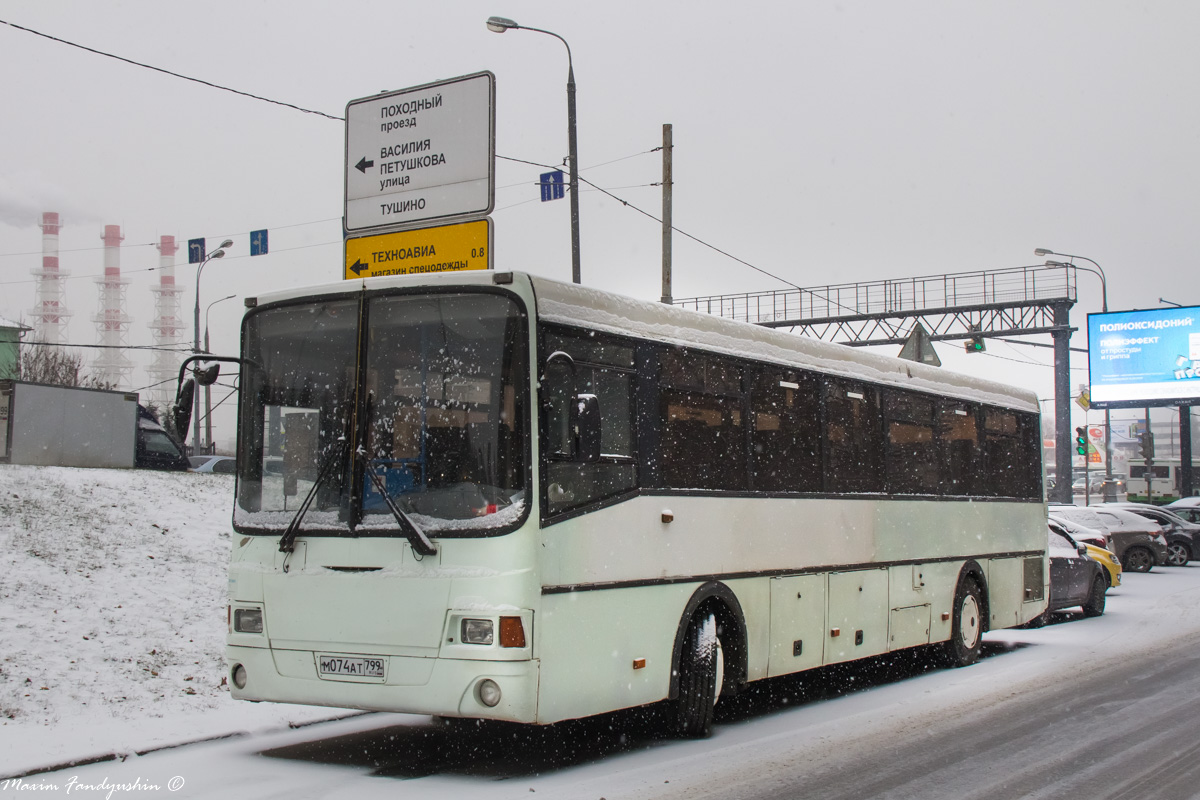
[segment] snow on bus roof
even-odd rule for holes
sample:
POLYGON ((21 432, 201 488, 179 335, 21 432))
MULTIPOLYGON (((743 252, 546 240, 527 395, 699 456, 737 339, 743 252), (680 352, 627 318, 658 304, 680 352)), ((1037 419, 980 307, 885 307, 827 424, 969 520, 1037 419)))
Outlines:
POLYGON ((698 348, 724 354, 774 362, 840 376, 962 398, 1034 412, 1039 411, 1035 393, 1026 390, 864 350, 680 308, 531 276, 537 300, 539 319, 698 348))
MULTIPOLYGON (((1035 393, 1005 384, 846 346, 676 307, 522 273, 512 273, 515 282, 528 281, 535 293, 538 319, 569 325, 590 327, 600 331, 695 347, 727 355, 752 358, 861 380, 1037 413, 1039 409, 1035 393)), ((418 285, 492 285, 497 272, 480 270, 429 275, 369 278, 277 292, 258 298, 264 304, 309 296, 339 294, 391 287, 406 288, 418 285)))

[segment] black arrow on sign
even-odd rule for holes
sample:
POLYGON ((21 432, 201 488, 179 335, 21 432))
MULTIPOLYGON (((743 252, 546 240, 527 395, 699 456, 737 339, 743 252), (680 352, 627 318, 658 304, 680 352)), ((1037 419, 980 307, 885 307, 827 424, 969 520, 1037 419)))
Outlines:
POLYGON ((368 265, 361 262, 361 259, 356 259, 355 263, 348 268, 357 275, 360 275, 362 271, 370 269, 368 265))
POLYGON ((365 175, 366 168, 371 167, 375 164, 373 160, 368 160, 365 156, 354 166, 358 169, 365 175))

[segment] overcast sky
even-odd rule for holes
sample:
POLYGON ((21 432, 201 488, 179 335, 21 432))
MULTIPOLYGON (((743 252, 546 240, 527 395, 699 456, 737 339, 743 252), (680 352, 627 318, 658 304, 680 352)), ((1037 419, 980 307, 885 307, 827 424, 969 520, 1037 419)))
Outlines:
MULTIPOLYGON (((1088 256, 1104 266, 1110 309, 1159 307, 1159 299, 1200 304, 1197 76, 1200 72, 1200 5, 1193 2, 741 2, 607 2, 590 6, 538 0, 416 2, 205 2, 0 0, 0 19, 146 64, 338 117, 351 99, 487 69, 496 75, 497 154, 544 164, 559 164, 566 156, 565 50, 556 39, 526 30, 491 34, 483 22, 493 13, 558 33, 571 44, 578 90, 579 158, 583 177, 658 217, 662 123, 674 124, 675 226, 790 283, 801 286, 1033 265, 1035 246, 1088 256)), ((122 225, 132 344, 149 344, 158 237, 235 239, 228 258, 205 267, 201 305, 228 294, 242 296, 340 278, 344 123, 174 78, 0 25, 0 316, 26 320, 34 301, 33 268, 40 267, 42 210, 62 213, 61 264, 70 273, 71 342, 93 342, 103 225, 122 225), (271 255, 250 259, 248 232, 270 229, 271 255)), ((595 190, 580 193, 583 283, 647 299, 659 298, 660 224, 595 190)), ((539 203, 536 168, 502 160, 496 165, 495 265, 568 280, 570 272, 569 203, 539 203)), ((784 288, 786 284, 676 235, 675 297, 784 288)), ((1052 396, 1051 351, 989 343, 988 354, 965 356, 956 342, 937 346, 947 367, 1008 380, 1052 396)), ((213 350, 235 350, 240 301, 212 309, 213 350)), ((1099 281, 1081 272, 1075 326, 1099 308, 1099 281)), ((177 280, 191 287, 195 272, 181 252, 177 280)), ((1085 357, 1075 354, 1072 387, 1087 380, 1085 357)))

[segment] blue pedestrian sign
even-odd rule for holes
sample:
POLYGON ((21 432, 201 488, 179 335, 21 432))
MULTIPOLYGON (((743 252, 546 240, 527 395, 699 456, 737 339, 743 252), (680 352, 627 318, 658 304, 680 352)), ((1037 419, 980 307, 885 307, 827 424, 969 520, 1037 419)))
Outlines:
POLYGON ((263 229, 250 232, 250 256, 264 255, 268 253, 268 229, 263 229))
POLYGON ((560 170, 551 172, 540 174, 541 201, 544 202, 558 199, 562 199, 565 195, 564 182, 564 173, 560 170))
POLYGON ((205 238, 198 238, 188 240, 188 264, 197 264, 203 262, 206 256, 205 245, 205 238))

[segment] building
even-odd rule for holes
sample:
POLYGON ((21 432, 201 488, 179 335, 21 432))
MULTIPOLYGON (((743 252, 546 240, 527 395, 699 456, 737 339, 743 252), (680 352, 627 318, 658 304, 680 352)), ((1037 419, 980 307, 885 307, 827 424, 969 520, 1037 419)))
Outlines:
POLYGON ((19 379, 20 342, 23 335, 33 329, 20 323, 0 318, 0 379, 19 379))

